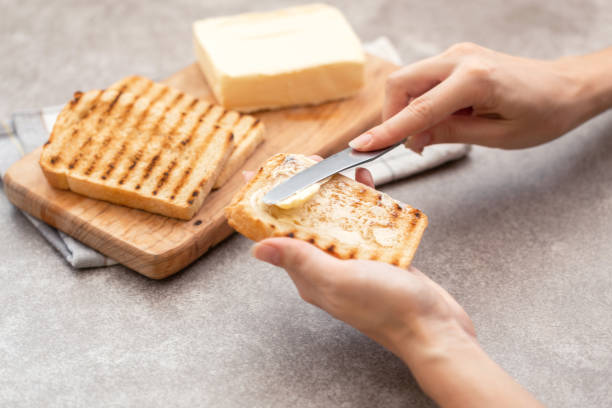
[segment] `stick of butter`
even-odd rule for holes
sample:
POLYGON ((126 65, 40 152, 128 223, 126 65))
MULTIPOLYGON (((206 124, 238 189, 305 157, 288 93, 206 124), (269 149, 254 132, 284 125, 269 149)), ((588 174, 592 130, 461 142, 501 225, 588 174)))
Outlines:
POLYGON ((193 28, 195 50, 198 62, 218 102, 228 109, 247 111, 293 106, 317 104, 354 95, 363 86, 365 57, 360 41, 340 11, 333 7, 321 4, 314 4, 263 13, 250 13, 227 17, 212 18, 195 22, 193 28))

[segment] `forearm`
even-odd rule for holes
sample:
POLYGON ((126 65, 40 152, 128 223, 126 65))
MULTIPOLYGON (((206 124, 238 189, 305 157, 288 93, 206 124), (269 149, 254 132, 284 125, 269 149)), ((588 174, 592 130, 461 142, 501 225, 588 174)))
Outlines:
POLYGON ((455 330, 452 326, 446 327, 442 326, 435 329, 417 330, 419 334, 413 337, 417 340, 406 343, 399 355, 411 369, 421 388, 442 407, 518 407, 541 407, 540 403, 495 363, 480 347, 475 340, 460 329, 455 330))

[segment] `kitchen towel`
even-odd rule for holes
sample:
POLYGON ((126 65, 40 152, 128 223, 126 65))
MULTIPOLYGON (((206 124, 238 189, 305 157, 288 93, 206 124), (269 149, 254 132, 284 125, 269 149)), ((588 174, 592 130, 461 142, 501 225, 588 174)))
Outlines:
MULTIPOLYGON (((0 129, 0 175, 4 174, 8 167, 25 154, 31 152, 46 141, 58 115, 63 105, 14 113, 9 124, 2 122, 0 129)), ((418 173, 464 156, 469 152, 470 146, 459 144, 446 144, 427 147, 421 156, 402 146, 396 148, 384 156, 364 166, 370 170, 376 185, 380 185, 418 173)), ((23 214, 60 253, 70 265, 76 268, 100 267, 117 264, 117 262, 26 213, 23 214)), ((381 37, 364 45, 366 52, 386 59, 401 66, 401 59, 393 44, 385 37, 381 37)), ((353 171, 347 173, 352 176, 353 171)))

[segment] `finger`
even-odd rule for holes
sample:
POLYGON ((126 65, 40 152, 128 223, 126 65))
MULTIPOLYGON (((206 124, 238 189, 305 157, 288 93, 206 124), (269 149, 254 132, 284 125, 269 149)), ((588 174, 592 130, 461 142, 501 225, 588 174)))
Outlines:
POLYGON ((325 309, 322 300, 322 292, 336 276, 344 274, 345 269, 341 260, 330 255, 310 244, 297 239, 285 238, 270 238, 261 241, 254 246, 252 252, 256 258, 283 268, 288 272, 303 299, 325 309))
POLYGON ((317 155, 312 155, 308 156, 309 158, 318 162, 322 161, 324 159, 321 156, 317 155))
POLYGON ((452 74, 444 81, 416 99, 401 111, 386 121, 350 142, 352 148, 365 151, 381 149, 412 135, 423 132, 437 124, 458 110, 472 106, 482 100, 485 90, 480 89, 468 75, 458 72, 452 74))
POLYGON ((399 112, 407 105, 410 99, 421 95, 438 84, 448 77, 454 68, 455 63, 440 55, 425 59, 404 67, 393 73, 388 77, 386 85, 385 100, 383 107, 383 121, 386 120, 399 112))
POLYGON ((255 172, 253 171, 242 171, 242 175, 245 182, 248 182, 255 174, 255 172))
POLYGON ((364 168, 358 167, 355 171, 355 180, 370 187, 374 188, 374 181, 370 171, 364 168))
POLYGON ((422 152, 424 147, 431 144, 448 143, 457 143, 476 144, 486 146, 507 147, 508 137, 505 136, 509 133, 508 127, 509 123, 503 120, 485 118, 474 116, 453 115, 445 120, 424 132, 410 137, 405 145, 418 153, 422 152))

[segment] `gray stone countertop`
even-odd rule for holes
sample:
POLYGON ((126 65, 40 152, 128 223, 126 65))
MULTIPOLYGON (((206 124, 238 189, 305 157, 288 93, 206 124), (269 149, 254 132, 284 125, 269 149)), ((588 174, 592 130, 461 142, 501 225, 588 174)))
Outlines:
MULTIPOLYGON (((174 277, 155 282, 123 267, 73 271, 0 193, 0 406, 173 406, 426 407, 434 405, 417 387, 408 370, 397 358, 355 330, 302 301, 284 271, 251 259, 248 239, 235 235, 174 277)), ((444 287, 463 305, 474 321, 482 346, 502 367, 547 405, 558 407, 609 407, 612 403, 612 112, 605 113, 553 143, 520 152, 475 148, 469 158, 382 189, 391 195, 425 211, 431 219, 414 264, 444 287)), ((236 0, 223 2, 189 1, 0 1, 0 116, 7 117, 12 111, 61 103, 75 90, 103 87, 123 76, 135 73, 161 79, 193 61, 189 24, 196 18, 284 6, 294 2, 236 0)), ((386 34, 397 46, 407 63, 440 51, 455 42, 472 41, 504 52, 542 58, 593 51, 612 44, 612 3, 606 0, 534 1, 523 0, 454 2, 441 0, 400 2, 390 0, 373 2, 332 1, 343 10, 364 42, 386 34)))

